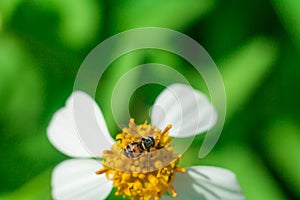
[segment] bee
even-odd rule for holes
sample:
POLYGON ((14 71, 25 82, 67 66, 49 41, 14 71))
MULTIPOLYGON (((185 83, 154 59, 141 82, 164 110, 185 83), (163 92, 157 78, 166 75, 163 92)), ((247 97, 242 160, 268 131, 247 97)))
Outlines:
POLYGON ((149 152, 151 148, 155 146, 155 139, 151 136, 145 136, 147 137, 142 137, 141 141, 137 142, 133 142, 129 144, 125 147, 123 152, 126 157, 131 158, 138 157, 145 151, 149 152))

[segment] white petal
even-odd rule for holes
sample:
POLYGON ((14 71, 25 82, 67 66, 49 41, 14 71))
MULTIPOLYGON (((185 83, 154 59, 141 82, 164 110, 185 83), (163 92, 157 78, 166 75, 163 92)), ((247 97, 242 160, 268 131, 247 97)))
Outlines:
POLYGON ((76 91, 69 97, 66 103, 66 106, 57 111, 54 115, 47 129, 47 134, 49 139, 54 146, 63 153, 72 157, 90 157, 101 156, 103 150, 110 149, 112 143, 114 142, 109 133, 102 113, 95 101, 90 96, 85 93, 80 91, 76 91))
MULTIPOLYGON (((187 173, 177 173, 174 180, 173 185, 178 195, 176 199, 183 199, 212 200, 244 200, 245 198, 234 174, 230 171, 222 168, 207 166, 195 166, 187 168, 187 173)), ((164 199, 171 199, 167 195, 164 199)))
POLYGON ((106 179, 105 174, 97 175, 94 173, 102 167, 101 163, 95 160, 89 159, 72 159, 63 162, 56 167, 53 172, 52 177, 51 186, 52 184, 52 195, 55 200, 77 200, 86 199, 101 200, 105 199, 110 194, 112 187, 112 183, 106 179))
POLYGON ((204 94, 198 91, 187 85, 183 84, 172 84, 165 89, 157 98, 152 109, 151 114, 151 118, 152 124, 156 125, 159 128, 164 129, 168 124, 172 124, 173 127, 170 131, 170 136, 177 137, 189 137, 206 131, 213 127, 217 120, 217 115, 216 111, 204 94))

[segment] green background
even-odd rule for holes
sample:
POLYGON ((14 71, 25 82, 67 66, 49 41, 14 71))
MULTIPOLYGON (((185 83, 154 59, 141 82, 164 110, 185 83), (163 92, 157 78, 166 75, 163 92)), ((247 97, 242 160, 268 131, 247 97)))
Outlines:
MULTIPOLYGON (((245 1, 231 0, 227 1, 207 0, 172 0, 160 1, 156 0, 98 1, 94 0, 70 1, 48 0, 43 1, 7 0, 0 0, 0 153, 1 157, 0 170, 0 199, 50 199, 50 182, 51 172, 55 165, 67 158, 56 150, 47 140, 46 129, 53 113, 64 105, 65 101, 72 91, 76 73, 82 62, 89 52, 102 41, 119 32, 138 27, 155 26, 173 29, 186 34, 200 43, 212 57, 222 74, 227 94, 227 118, 221 137, 213 151, 203 159, 198 159, 199 148, 204 137, 198 135, 181 161, 181 166, 202 165, 213 165, 228 168, 235 172, 248 200, 265 200, 300 199, 300 128, 299 124, 300 80, 299 58, 300 52, 300 1, 295 0, 245 1)), ((184 75, 194 87, 207 92, 202 80, 188 63, 171 54, 156 50, 145 50, 130 53, 116 60, 105 73, 99 84, 97 92, 97 101, 104 113, 110 131, 114 136, 118 131, 109 106, 113 88, 117 81, 126 71, 139 64, 154 62, 165 64, 174 68, 184 75)), ((137 122, 142 122, 147 119, 148 111, 155 98, 163 88, 156 85, 147 85, 138 89, 131 99, 130 109, 137 122)), ((135 84, 134 79, 127 84, 135 84)), ((117 199, 112 194, 109 199, 117 199)), ((172 79, 166 73, 165 78, 172 79)), ((137 78, 143 77, 137 74, 137 78)))

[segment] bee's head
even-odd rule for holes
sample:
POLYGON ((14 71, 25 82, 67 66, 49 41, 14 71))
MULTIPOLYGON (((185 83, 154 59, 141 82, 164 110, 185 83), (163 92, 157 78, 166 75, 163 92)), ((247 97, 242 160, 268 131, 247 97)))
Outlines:
POLYGON ((146 136, 144 140, 144 144, 145 143, 147 147, 154 147, 155 145, 155 141, 153 137, 151 136, 146 136))

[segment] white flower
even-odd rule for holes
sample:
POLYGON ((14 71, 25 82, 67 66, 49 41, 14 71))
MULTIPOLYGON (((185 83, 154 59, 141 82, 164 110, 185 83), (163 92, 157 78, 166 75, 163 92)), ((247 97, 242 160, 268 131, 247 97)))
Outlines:
MULTIPOLYGON (((75 158, 64 161, 55 168, 52 175, 52 197, 57 200, 106 199, 110 193, 112 188, 112 182, 106 179, 105 174, 97 175, 94 173, 100 168, 102 168, 102 164, 91 157, 101 157, 103 151, 110 148, 115 141, 111 137, 108 131, 104 118, 100 109, 92 98, 84 92, 79 91, 75 91, 66 102, 66 106, 55 113, 51 121, 47 130, 48 137, 50 141, 58 150, 67 155, 75 158), (73 101, 80 109, 80 116, 75 118, 73 101), (82 134, 91 137, 88 141, 83 143, 82 134), (92 106, 95 112, 91 113, 84 111, 92 106)), ((215 123, 217 119, 217 113, 206 97, 201 93, 184 84, 173 84, 166 88, 157 98, 151 112, 151 124, 161 129, 165 128, 169 123, 173 126, 168 134, 173 137, 189 137, 209 130, 215 123)), ((176 173, 175 179, 172 184, 177 194, 177 199, 213 199, 242 200, 244 197, 234 174, 228 170, 216 167, 206 166, 194 166, 186 168, 187 173, 176 173)), ((174 199, 171 196, 165 195, 161 199, 174 199)))

